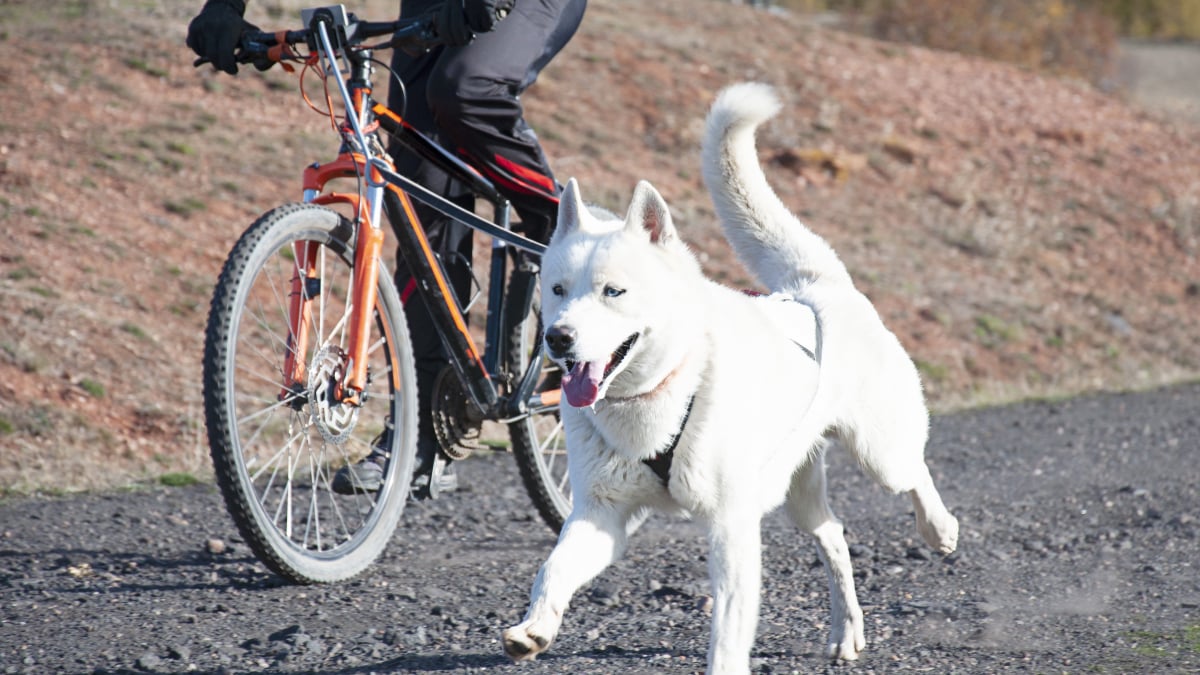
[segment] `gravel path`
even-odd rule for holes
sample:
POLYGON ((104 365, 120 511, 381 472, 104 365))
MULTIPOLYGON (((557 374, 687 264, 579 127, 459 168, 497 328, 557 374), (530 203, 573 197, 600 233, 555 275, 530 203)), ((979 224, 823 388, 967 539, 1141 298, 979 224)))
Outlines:
MULTIPOLYGON (((265 571, 241 544, 213 486, 11 500, 0 504, 0 673, 292 673, 436 672, 441 673, 690 673, 703 671, 707 637, 705 548, 696 524, 655 517, 640 531, 627 557, 577 596, 556 646, 536 663, 512 666, 501 655, 499 632, 519 619, 533 575, 554 540, 534 516, 508 456, 473 457, 459 469, 468 488, 435 503, 410 506, 392 546, 375 568, 358 581, 331 587, 287 586, 265 571)), ((872 486, 840 456, 831 461, 831 497, 847 528, 867 626, 868 651, 856 666, 830 666, 822 659, 828 596, 814 548, 775 514, 764 525, 765 559, 764 600, 754 663, 755 672, 1116 673, 1200 672, 1200 486, 1200 384, 1153 392, 1027 404, 935 418, 929 456, 943 497, 962 522, 960 551, 945 560, 918 546, 907 502, 872 486)))

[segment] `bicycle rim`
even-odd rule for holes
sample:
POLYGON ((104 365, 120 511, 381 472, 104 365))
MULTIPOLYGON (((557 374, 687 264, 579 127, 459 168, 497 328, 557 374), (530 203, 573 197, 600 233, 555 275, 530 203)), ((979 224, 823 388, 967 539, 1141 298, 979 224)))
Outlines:
POLYGON ((329 391, 345 370, 352 275, 352 225, 334 211, 313 205, 288 205, 271 211, 258 220, 236 244, 217 284, 206 333, 204 368, 206 418, 215 473, 229 511, 247 543, 270 569, 291 580, 304 583, 341 581, 361 573, 382 553, 396 526, 406 500, 415 451, 416 421, 415 375, 407 326, 393 281, 381 265, 368 360, 368 383, 359 407, 335 402, 329 391), (303 353, 305 378, 288 389, 282 372, 289 343, 288 306, 302 259, 314 248, 312 271, 299 292, 309 298, 308 341, 303 353), (365 457, 377 444, 385 450, 382 486, 377 492, 335 493, 332 488, 334 472, 365 457))
MULTIPOLYGON (((565 435, 557 405, 549 408, 534 410, 529 416, 509 424, 509 433, 513 451, 525 487, 543 520, 555 532, 560 531, 571 510, 572 503, 566 450, 565 435)), ((535 297, 529 315, 511 323, 513 327, 509 337, 510 365, 518 376, 525 371, 541 335, 539 291, 535 291, 535 297)), ((561 377, 561 368, 543 357, 536 391, 558 389, 561 377)))

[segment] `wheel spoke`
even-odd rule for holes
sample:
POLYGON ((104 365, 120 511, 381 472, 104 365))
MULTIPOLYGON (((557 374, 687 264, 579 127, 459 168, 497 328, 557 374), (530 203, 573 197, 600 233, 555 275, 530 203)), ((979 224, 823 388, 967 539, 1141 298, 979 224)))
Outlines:
MULTIPOLYGON (((323 448, 320 460, 317 464, 317 479, 324 477, 324 483, 327 490, 328 490, 330 509, 340 527, 344 539, 350 539, 356 528, 352 527, 343 513, 341 504, 338 499, 333 498, 335 493, 332 491, 332 487, 328 477, 324 475, 321 469, 330 467, 331 463, 325 460, 323 448)), ((364 495, 356 494, 350 496, 352 504, 360 501, 364 495)), ((343 449, 341 458, 343 462, 347 462, 347 454, 343 449)), ((335 538, 334 546, 338 543, 335 538)), ((313 480, 316 485, 317 480, 313 480)))
MULTIPOLYGON (((283 446, 265 461, 262 469, 251 475, 251 481, 257 481, 261 476, 263 471, 271 467, 273 471, 277 471, 280 464, 278 460, 286 455, 290 457, 291 448, 300 441, 304 432, 300 432, 285 441, 283 446)), ((269 484, 274 482, 275 475, 273 473, 269 484)), ((287 466, 286 461, 282 465, 287 466)))
MULTIPOLYGON (((309 548, 310 535, 315 536, 315 548, 319 551, 323 549, 321 542, 321 531, 319 507, 319 494, 317 490, 317 482, 312 459, 310 453, 309 466, 309 475, 310 483, 313 487, 310 496, 308 514, 306 521, 304 534, 302 538, 302 544, 304 548, 309 548)), ((322 447, 322 455, 324 450, 322 447)))
POLYGON ((280 351, 267 360, 281 368, 283 361, 279 356, 286 352, 287 344, 288 308, 286 300, 286 294, 281 293, 273 275, 268 270, 264 270, 262 276, 266 279, 269 295, 275 299, 275 310, 269 310, 262 305, 262 301, 258 294, 254 296, 253 301, 257 307, 251 314, 260 330, 265 334, 269 344, 277 341, 280 351), (285 334, 281 337, 276 334, 271 323, 267 319, 268 315, 279 313, 281 323, 285 328, 285 334))
MULTIPOLYGON (((256 411, 238 419, 236 423, 240 426, 263 416, 264 415, 269 415, 279 409, 289 407, 288 403, 288 399, 281 401, 275 401, 256 411)), ((268 401, 263 400, 264 404, 268 401)))

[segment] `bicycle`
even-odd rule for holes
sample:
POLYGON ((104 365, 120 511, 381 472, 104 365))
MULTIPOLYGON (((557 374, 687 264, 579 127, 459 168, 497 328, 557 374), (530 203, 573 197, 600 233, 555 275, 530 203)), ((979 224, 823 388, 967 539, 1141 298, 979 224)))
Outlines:
POLYGON ((336 160, 303 169, 303 201, 274 208, 257 219, 233 246, 216 284, 206 328, 203 367, 205 417, 216 478, 227 507, 245 541, 268 568, 295 583, 334 582, 355 577, 374 562, 393 535, 408 497, 416 450, 416 376, 404 305, 381 253, 385 219, 391 223, 403 259, 431 311, 451 364, 435 383, 433 411, 439 444, 449 456, 460 459, 479 446, 479 428, 485 420, 505 424, 522 479, 542 519, 557 532, 569 512, 571 497, 558 411, 558 372, 542 354, 536 263, 546 247, 511 230, 509 203, 483 175, 407 124, 402 113, 372 99, 373 50, 389 48, 426 49, 437 42, 423 21, 363 22, 337 4, 302 11, 303 29, 244 35, 237 53, 239 63, 303 64, 298 87, 311 107, 304 79, 311 71, 324 81, 326 113, 340 140, 336 160), (476 278, 469 301, 460 305, 414 211, 414 199, 492 238, 484 348, 478 349, 464 316, 483 291, 476 278), (455 205, 399 174, 384 148, 381 131, 458 179, 493 206, 490 221, 455 205), (381 490, 337 494, 330 484, 337 469, 367 455, 375 447, 387 457, 381 490), (353 180, 354 191, 335 191, 332 182, 353 180), (342 105, 335 107, 331 82, 342 105))

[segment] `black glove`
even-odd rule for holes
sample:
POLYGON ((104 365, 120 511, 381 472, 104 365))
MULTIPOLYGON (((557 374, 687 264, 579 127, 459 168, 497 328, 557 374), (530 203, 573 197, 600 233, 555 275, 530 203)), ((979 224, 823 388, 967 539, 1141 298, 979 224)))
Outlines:
MULTIPOLYGON (((243 20, 245 8, 245 0, 208 0, 195 18, 189 23, 186 43, 197 55, 210 61, 214 68, 233 74, 239 72, 235 52, 242 34, 247 31, 258 31, 257 27, 243 20)), ((261 71, 265 67, 255 64, 261 71)))
POLYGON ((461 46, 469 43, 477 33, 485 33, 491 31, 499 21, 506 17, 513 6, 515 0, 446 0, 434 13, 433 20, 436 32, 443 43, 452 46, 461 46))
POLYGON ((466 16, 467 24, 476 34, 489 32, 495 28, 496 24, 506 17, 515 4, 515 0, 463 0, 463 9, 466 16))
POLYGON ((467 24, 467 19, 462 0, 447 0, 434 12, 433 19, 434 28, 441 42, 448 46, 461 46, 470 43, 474 37, 474 33, 467 24))

